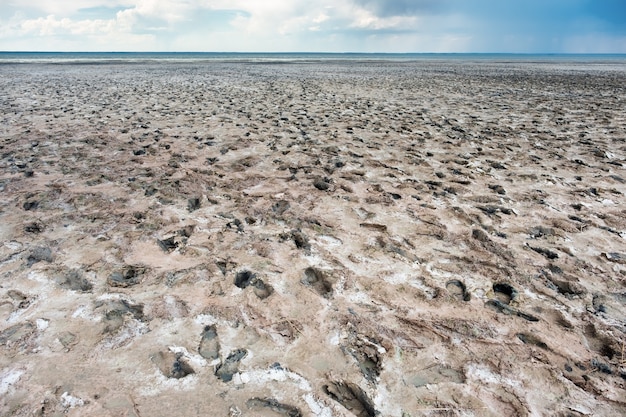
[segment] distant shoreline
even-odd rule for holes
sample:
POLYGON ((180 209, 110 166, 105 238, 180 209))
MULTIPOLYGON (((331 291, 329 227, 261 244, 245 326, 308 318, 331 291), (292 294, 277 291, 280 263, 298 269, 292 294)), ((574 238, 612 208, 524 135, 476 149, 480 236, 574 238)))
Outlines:
POLYGON ((360 61, 436 61, 440 60, 451 61, 501 61, 524 62, 626 62, 626 54, 573 54, 551 53, 534 54, 528 53, 360 53, 352 52, 338 53, 316 52, 273 52, 269 53, 253 52, 44 52, 22 51, 0 51, 0 63, 72 63, 177 62, 227 61, 252 62, 360 61))

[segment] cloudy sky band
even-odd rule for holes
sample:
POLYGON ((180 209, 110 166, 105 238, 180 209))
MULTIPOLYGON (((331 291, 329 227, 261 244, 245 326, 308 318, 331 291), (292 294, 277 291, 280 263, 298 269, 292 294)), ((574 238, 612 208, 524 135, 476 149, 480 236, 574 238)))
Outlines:
POLYGON ((260 52, 505 52, 533 53, 626 53, 626 0, 614 0, 327 0, 70 0, 60 1, 38 0, 4 0, 0 6, 0 50, 75 51, 219 51, 260 52))

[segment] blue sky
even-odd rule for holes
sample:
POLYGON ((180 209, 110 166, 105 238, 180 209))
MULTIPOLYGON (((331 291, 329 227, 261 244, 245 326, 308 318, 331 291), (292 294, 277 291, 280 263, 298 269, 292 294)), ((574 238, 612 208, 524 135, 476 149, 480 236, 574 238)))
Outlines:
POLYGON ((495 52, 532 53, 626 53, 626 0, 319 0, 2 0, 0 7, 0 51, 193 51, 286 52, 495 52))

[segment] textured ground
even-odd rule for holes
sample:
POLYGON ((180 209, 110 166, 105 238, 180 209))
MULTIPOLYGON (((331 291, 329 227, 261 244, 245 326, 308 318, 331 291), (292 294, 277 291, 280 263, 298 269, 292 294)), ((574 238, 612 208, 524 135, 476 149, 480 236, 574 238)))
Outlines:
POLYGON ((0 75, 0 414, 21 416, 281 416, 614 416, 626 414, 626 112, 626 68, 616 64, 427 62, 200 63, 77 65, 1 65, 0 75))

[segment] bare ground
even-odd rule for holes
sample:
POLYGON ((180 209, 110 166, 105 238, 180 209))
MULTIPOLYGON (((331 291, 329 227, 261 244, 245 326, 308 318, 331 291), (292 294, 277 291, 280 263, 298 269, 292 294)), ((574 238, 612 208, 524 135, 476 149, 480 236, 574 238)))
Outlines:
POLYGON ((201 64, 7 65, 0 66, 0 414, 20 416, 206 416, 613 416, 626 414, 626 210, 624 195, 626 191, 626 69, 618 65, 436 62, 343 62, 266 64, 214 62, 201 64))

